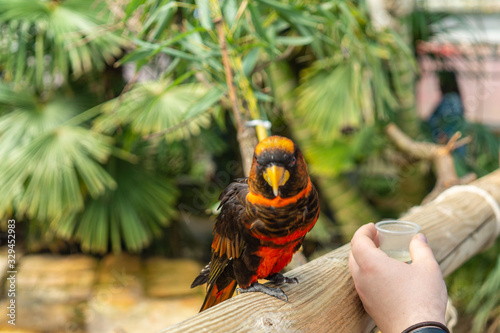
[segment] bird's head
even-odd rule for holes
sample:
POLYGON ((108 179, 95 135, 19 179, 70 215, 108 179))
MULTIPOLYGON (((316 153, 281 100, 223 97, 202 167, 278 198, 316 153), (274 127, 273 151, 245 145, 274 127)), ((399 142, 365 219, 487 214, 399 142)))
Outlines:
POLYGON ((288 138, 277 136, 272 136, 263 140, 256 146, 249 178, 249 188, 251 192, 261 195, 269 199, 277 197, 286 198, 294 196, 307 187, 309 180, 306 163, 298 147, 288 138))

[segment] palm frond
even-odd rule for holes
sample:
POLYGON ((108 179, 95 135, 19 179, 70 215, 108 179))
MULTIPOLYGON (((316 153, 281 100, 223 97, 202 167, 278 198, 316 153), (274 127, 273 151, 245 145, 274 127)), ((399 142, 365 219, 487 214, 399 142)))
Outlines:
POLYGON ((116 185, 113 179, 102 167, 99 163, 104 163, 110 153, 110 139, 98 133, 79 127, 68 127, 60 126, 41 135, 25 145, 13 150, 5 156, 4 161, 0 167, 0 185, 5 189, 0 196, 0 215, 4 215, 7 209, 13 206, 17 214, 33 219, 47 220, 59 217, 63 211, 80 211, 83 207, 82 185, 94 198, 100 195, 108 188, 114 188, 116 185))
POLYGON ((96 69, 101 71, 106 63, 111 64, 122 52, 121 48, 125 45, 124 40, 115 33, 116 27, 106 25, 106 19, 109 15, 109 11, 102 3, 94 5, 92 1, 69 0, 65 1, 19 0, 0 0, 0 58, 0 67, 4 69, 3 77, 5 81, 33 85, 41 90, 61 85, 72 76, 77 77, 96 69))
POLYGON ((373 124, 378 120, 384 120, 391 117, 398 108, 401 100, 406 98, 412 91, 397 89, 402 76, 412 77, 407 73, 415 70, 415 63, 412 59, 410 50, 395 32, 387 30, 375 34, 366 12, 349 2, 336 1, 330 3, 331 7, 328 11, 324 8, 323 13, 328 20, 324 27, 332 41, 324 40, 322 49, 329 50, 326 58, 317 60, 313 65, 303 72, 301 83, 299 87, 296 114, 314 134, 315 139, 326 142, 340 138, 340 132, 343 127, 359 127, 373 124), (398 69, 405 68, 405 72, 398 69))
POLYGON ((109 172, 116 180, 117 188, 109 189, 101 196, 97 198, 87 197, 84 211, 76 214, 71 214, 59 220, 54 228, 59 235, 68 239, 74 238, 80 240, 82 248, 86 252, 104 253, 108 251, 110 243, 114 252, 120 252, 124 246, 130 252, 137 252, 150 243, 153 237, 161 235, 161 227, 167 225, 175 215, 175 205, 178 195, 178 191, 171 181, 161 176, 147 173, 140 167, 123 161, 113 160, 109 165, 109 172))
POLYGON ((373 118, 371 116, 374 112, 373 108, 367 109, 362 104, 371 97, 371 86, 367 87, 358 82, 357 78, 362 75, 359 64, 344 63, 338 65, 330 71, 326 71, 317 67, 307 73, 304 77, 304 82, 299 89, 299 97, 297 105, 297 114, 302 118, 309 128, 316 132, 317 137, 322 137, 325 141, 339 138, 343 126, 351 126, 356 127, 362 124, 369 124, 373 118))
POLYGON ((198 134, 201 128, 206 127, 210 124, 210 115, 206 112, 222 97, 223 93, 217 89, 208 90, 200 84, 185 84, 174 86, 169 86, 164 82, 146 82, 140 84, 123 95, 102 105, 103 114, 94 121, 94 128, 107 133, 111 133, 119 126, 129 125, 132 131, 136 134, 144 136, 156 133, 163 133, 169 139, 176 139, 198 134))
POLYGON ((0 84, 0 112, 6 112, 11 111, 17 109, 35 109, 37 104, 38 100, 30 91, 24 90, 14 89, 8 85, 4 84, 0 84))
POLYGON ((4 156, 8 153, 13 151, 31 142, 36 138, 60 125, 78 112, 78 107, 73 103, 61 97, 56 97, 50 101, 45 103, 25 91, 18 92, 0 84, 0 109, 4 113, 0 118, 0 141, 3 143, 0 146, 0 156, 4 156))
POLYGON ((67 120, 82 111, 73 101, 57 96, 47 102, 43 102, 24 91, 18 92, 4 85, 0 85, 0 109, 5 110, 0 117, 0 158, 3 162, 0 166, 0 184, 4 190, 0 195, 0 217, 13 210, 21 216, 25 214, 30 218, 42 220, 53 219, 64 211, 80 210, 83 206, 82 190, 96 196, 102 194, 106 188, 111 188, 115 186, 113 179, 103 169, 100 164, 106 161, 111 151, 111 139, 98 133, 82 127, 63 125, 67 120))

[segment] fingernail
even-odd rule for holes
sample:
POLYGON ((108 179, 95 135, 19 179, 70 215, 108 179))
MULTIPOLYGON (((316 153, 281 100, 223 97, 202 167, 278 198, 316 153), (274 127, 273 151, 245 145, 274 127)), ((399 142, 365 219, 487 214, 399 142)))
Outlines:
POLYGON ((427 243, 427 239, 426 237, 423 233, 419 233, 415 236, 421 241, 427 243))

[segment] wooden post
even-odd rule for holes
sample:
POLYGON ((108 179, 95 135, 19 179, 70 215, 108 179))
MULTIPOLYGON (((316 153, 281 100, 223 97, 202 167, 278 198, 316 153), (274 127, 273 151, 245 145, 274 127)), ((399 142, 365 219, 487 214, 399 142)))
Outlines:
MULTIPOLYGON (((299 279, 300 283, 296 285, 284 285, 280 286, 288 295, 289 303, 260 293, 250 293, 237 296, 169 328, 161 332, 167 333, 180 332, 312 332, 370 332, 374 324, 364 310, 355 290, 348 266, 348 254, 351 246, 348 244, 285 274, 299 279)), ((495 202, 488 202, 481 193, 487 192, 496 203, 500 202, 500 169, 472 183, 476 192, 466 188, 462 190, 450 190, 426 205, 413 208, 400 219, 413 221, 421 225, 425 233, 445 276, 449 274, 471 257, 491 244, 498 235, 499 229, 493 207, 495 202)))

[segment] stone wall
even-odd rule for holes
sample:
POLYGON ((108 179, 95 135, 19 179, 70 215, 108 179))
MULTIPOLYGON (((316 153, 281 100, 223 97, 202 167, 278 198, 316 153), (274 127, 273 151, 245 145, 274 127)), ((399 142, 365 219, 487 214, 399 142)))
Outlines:
POLYGON ((201 265, 191 260, 180 259, 176 260, 157 257, 146 259, 130 255, 109 255, 100 260, 90 256, 82 255, 59 256, 55 255, 26 255, 18 260, 16 279, 16 326, 8 324, 8 304, 6 274, 7 253, 5 249, 0 249, 0 269, 2 293, 0 299, 0 333, 12 332, 29 333, 68 333, 72 332, 91 333, 138 333, 158 331, 198 313, 204 297, 204 288, 189 289, 189 286, 201 269, 201 265))

